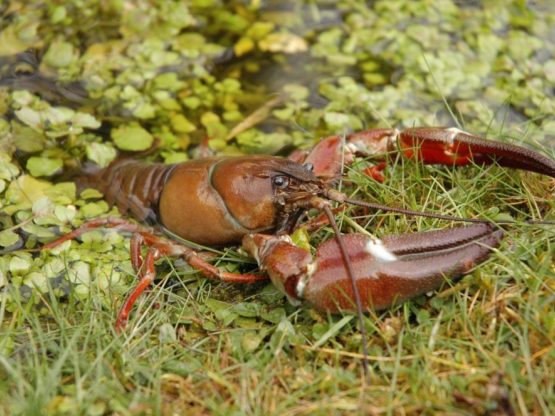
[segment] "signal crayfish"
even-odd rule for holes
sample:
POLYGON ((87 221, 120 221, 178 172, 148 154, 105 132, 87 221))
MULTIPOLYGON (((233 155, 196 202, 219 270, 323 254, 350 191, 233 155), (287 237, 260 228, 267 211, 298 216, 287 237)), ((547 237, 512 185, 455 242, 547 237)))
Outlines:
MULTIPOLYGON (((79 187, 94 187, 102 192, 109 203, 117 205, 122 214, 130 213, 139 221, 154 220, 163 228, 186 240, 205 245, 218 246, 242 243, 242 247, 254 258, 276 287, 294 301, 304 300, 317 309, 331 313, 386 308, 437 288, 447 279, 456 279, 484 261, 503 238, 503 229, 484 219, 468 219, 388 207, 352 199, 331 187, 341 175, 343 162, 350 163, 356 155, 384 154, 399 150, 406 156, 426 163, 452 165, 493 164, 535 172, 555 178, 555 162, 539 153, 520 146, 484 139, 453 128, 412 128, 407 130, 379 129, 350 134, 345 138, 333 136, 319 142, 311 151, 294 153, 290 158, 267 156, 213 157, 171 165, 149 164, 128 159, 117 160, 108 167, 78 178, 79 187), (449 220, 467 221, 474 224, 443 230, 388 236, 380 240, 360 233, 340 235, 334 221, 332 202, 355 204, 364 207, 449 220), (311 209, 323 210, 335 229, 337 237, 320 245, 315 255, 293 244, 289 236, 305 212, 311 209)), ((155 261, 163 256, 179 256, 208 277, 228 282, 248 283, 266 279, 266 275, 225 272, 208 263, 191 248, 161 235, 152 229, 121 219, 103 218, 93 220, 43 247, 47 250, 97 227, 111 227, 131 233, 131 262, 140 280, 118 313, 116 328, 123 328, 136 299, 155 279, 155 261), (144 256, 141 249, 144 245, 148 247, 144 256)), ((383 162, 368 171, 380 181, 383 162)))

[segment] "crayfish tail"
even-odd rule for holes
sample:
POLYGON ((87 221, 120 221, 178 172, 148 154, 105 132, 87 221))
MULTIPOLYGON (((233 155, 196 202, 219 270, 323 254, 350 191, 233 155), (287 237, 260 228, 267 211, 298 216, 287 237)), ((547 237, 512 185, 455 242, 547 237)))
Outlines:
POLYGON ((126 158, 117 159, 105 168, 87 171, 74 179, 78 189, 93 188, 103 193, 106 200, 110 205, 116 205, 122 214, 131 213, 138 221, 157 221, 158 204, 162 188, 169 174, 173 169, 175 165, 151 164, 126 158))

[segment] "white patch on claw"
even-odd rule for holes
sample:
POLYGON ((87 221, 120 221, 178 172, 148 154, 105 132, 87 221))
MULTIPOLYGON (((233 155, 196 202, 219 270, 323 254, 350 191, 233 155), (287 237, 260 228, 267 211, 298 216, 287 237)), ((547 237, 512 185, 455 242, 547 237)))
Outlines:
POLYGON ((293 242, 293 241, 290 235, 286 234, 284 234, 278 237, 281 241, 283 241, 292 244, 293 242))
POLYGON ((469 134, 468 133, 462 130, 455 127, 451 127, 453 128, 448 128, 444 130, 449 133, 449 136, 445 139, 451 143, 449 144, 453 144, 456 137, 459 133, 465 134, 469 134))
POLYGON ((259 248, 257 247, 255 247, 255 251, 252 254, 252 258, 253 256, 260 268, 261 266, 261 265, 259 254, 259 248))
POLYGON ((351 142, 348 142, 345 144, 345 148, 350 152, 354 154, 355 154, 361 150, 367 150, 363 148, 363 147, 356 143, 351 142))
POLYGON ((376 238, 370 238, 367 243, 365 247, 365 251, 381 261, 388 262, 396 261, 397 257, 388 249, 385 246, 381 240, 376 238))
POLYGON ((390 136, 388 136, 388 140, 390 144, 395 144, 397 141, 401 132, 402 131, 396 128, 395 128, 390 136))
POLYGON ((306 274, 300 277, 299 281, 297 283, 295 290, 297 296, 301 299, 304 297, 304 292, 307 285, 310 279, 315 272, 317 267, 317 261, 312 262, 307 264, 306 269, 306 274))

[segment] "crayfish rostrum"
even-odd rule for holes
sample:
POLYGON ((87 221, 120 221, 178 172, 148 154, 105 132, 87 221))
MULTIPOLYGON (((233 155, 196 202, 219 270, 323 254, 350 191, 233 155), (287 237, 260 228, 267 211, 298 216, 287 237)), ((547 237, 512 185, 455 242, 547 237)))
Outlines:
MULTIPOLYGON (((317 309, 330 313, 388 307, 436 288, 445 280, 459 277, 487 258, 493 248, 497 247, 504 233, 499 226, 482 219, 464 219, 474 224, 443 230, 384 237, 381 241, 363 234, 350 234, 322 243, 314 257, 307 251, 294 245, 289 236, 308 209, 322 209, 333 223, 331 207, 333 201, 384 209, 378 205, 352 200, 332 187, 341 173, 342 163, 350 163, 356 155, 384 154, 399 150, 406 156, 427 163, 462 165, 473 163, 492 164, 531 171, 555 177, 555 161, 536 152, 519 146, 484 139, 453 128, 414 128, 406 130, 378 129, 355 133, 344 138, 333 136, 323 140, 309 152, 296 152, 289 158, 266 156, 216 157, 195 160, 173 165, 149 164, 128 159, 117 160, 107 167, 77 178, 80 187, 93 187, 103 192, 107 201, 118 206, 122 213, 130 213, 140 221, 152 220, 159 224, 158 230, 119 219, 106 218, 93 220, 43 247, 50 248, 96 227, 112 227, 133 233, 131 244, 131 262, 141 281, 119 311, 116 327, 123 327, 137 297, 150 285, 155 276, 154 262, 162 256, 180 256, 208 277, 224 281, 246 283, 268 278, 292 300, 305 300, 317 309), (157 231, 165 229, 185 239, 201 244, 218 246, 242 243, 245 250, 256 259, 263 274, 239 274, 222 271, 208 263, 191 248, 163 236, 157 231), (148 247, 143 257, 142 246, 148 247)), ((393 211, 453 220, 453 217, 415 212, 398 208, 386 208, 393 211)), ((383 161, 367 172, 379 181, 383 179, 381 171, 385 165, 383 161)))

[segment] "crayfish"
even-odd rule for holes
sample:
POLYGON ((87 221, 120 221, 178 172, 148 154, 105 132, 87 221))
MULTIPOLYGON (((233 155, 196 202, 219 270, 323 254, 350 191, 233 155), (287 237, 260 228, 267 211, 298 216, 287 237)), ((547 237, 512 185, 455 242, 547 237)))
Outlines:
MULTIPOLYGON (((292 301, 305 300, 316 309, 332 313, 386 308, 437 288, 447 279, 456 279, 485 260, 502 239, 504 233, 497 225, 481 219, 465 219, 474 224, 443 230, 385 237, 381 240, 362 234, 348 234, 323 243, 314 257, 307 251, 294 245, 289 236, 308 209, 323 210, 334 227, 332 202, 348 203, 366 207, 452 220, 460 218, 387 207, 351 199, 332 187, 341 174, 342 164, 351 162, 355 155, 386 154, 399 149, 406 156, 427 163, 451 165, 464 165, 472 163, 493 164, 531 171, 555 177, 555 161, 539 153, 519 146, 484 139, 453 128, 413 128, 408 130, 378 129, 351 134, 346 137, 332 136, 318 143, 311 151, 294 153, 290 158, 267 156, 211 157, 172 165, 150 164, 128 159, 117 160, 109 166, 78 178, 79 187, 94 187, 102 192, 109 203, 116 205, 123 214, 130 213, 139 221, 153 221, 160 225, 156 230, 121 219, 95 219, 43 247, 51 248, 97 227, 111 227, 133 233, 131 241, 131 262, 140 280, 118 313, 116 328, 122 329, 137 298, 155 279, 155 261, 162 256, 179 256, 208 277, 228 282, 248 283, 267 278, 292 301), (240 244, 256 260, 263 274, 241 274, 222 271, 207 262, 191 248, 161 235, 163 229, 191 242, 214 246, 240 244), (143 257, 142 246, 148 247, 143 257)), ((368 172, 380 181, 384 162, 368 172)))

